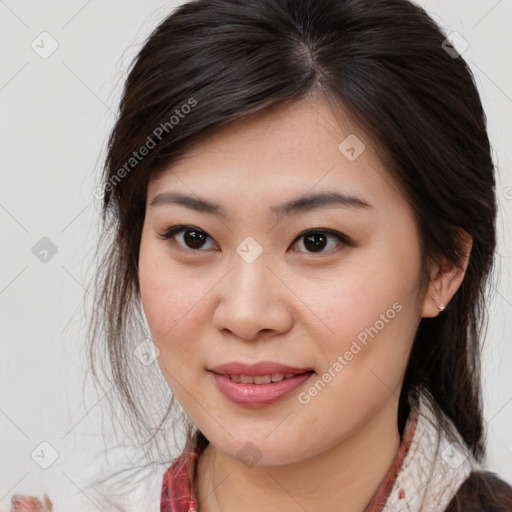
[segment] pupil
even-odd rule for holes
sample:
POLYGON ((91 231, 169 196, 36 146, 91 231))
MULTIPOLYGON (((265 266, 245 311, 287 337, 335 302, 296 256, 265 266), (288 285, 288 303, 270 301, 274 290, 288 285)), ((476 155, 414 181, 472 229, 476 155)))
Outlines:
POLYGON ((323 249, 325 246, 326 237, 323 234, 319 233, 314 233, 307 235, 305 241, 305 245, 308 249, 312 249, 314 251, 323 249), (311 243, 311 246, 308 246, 309 243, 311 243))
POLYGON ((197 231, 191 230, 185 232, 185 242, 192 248, 199 248, 204 242, 204 234, 201 233, 197 231), (190 237, 189 234, 193 234, 190 237))

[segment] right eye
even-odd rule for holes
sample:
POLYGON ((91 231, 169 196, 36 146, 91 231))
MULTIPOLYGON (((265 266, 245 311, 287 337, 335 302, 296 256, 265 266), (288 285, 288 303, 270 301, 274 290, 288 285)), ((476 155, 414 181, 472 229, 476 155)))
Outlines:
POLYGON ((203 231, 193 226, 184 226, 180 225, 178 226, 173 226, 165 230, 160 236, 174 244, 178 244, 180 250, 198 252, 198 250, 204 246, 205 241, 209 238, 212 240, 210 236, 203 231))

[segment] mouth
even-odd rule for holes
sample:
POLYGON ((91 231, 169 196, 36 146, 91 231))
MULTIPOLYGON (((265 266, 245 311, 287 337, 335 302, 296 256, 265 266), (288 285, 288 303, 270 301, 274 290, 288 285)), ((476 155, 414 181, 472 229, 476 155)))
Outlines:
POLYGON ((230 374, 226 373, 220 374, 216 372, 213 372, 226 378, 236 383, 247 384, 251 384, 262 385, 280 382, 284 380, 291 379, 303 374, 310 373, 314 373, 313 370, 309 370, 301 373, 276 373, 261 375, 246 375, 230 374))
POLYGON ((301 366, 296 367, 280 363, 269 361, 262 361, 255 363, 244 363, 235 361, 231 361, 223 364, 208 368, 208 370, 218 374, 236 378, 245 379, 235 382, 252 383, 264 383, 277 382, 287 378, 291 378, 296 375, 313 371, 312 367, 305 367, 301 366), (257 377, 265 379, 256 379, 256 381, 248 381, 247 379, 257 377))
MULTIPOLYGON (((245 373, 232 373, 225 371, 225 368, 208 371, 212 376, 217 389, 226 398, 237 405, 249 408, 262 408, 275 403, 285 398, 306 384, 315 373, 313 369, 303 369, 286 367, 287 373, 275 371, 267 373, 254 367, 248 371, 245 366, 245 373)), ((236 371, 240 371, 239 367, 236 371)))

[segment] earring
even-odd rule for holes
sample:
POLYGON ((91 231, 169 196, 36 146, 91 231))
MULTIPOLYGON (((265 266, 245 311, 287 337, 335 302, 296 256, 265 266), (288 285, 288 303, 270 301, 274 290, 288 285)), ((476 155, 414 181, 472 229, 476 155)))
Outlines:
POLYGON ((441 304, 442 305, 438 305, 435 300, 436 299, 432 298, 433 302, 435 303, 437 308, 438 308, 439 312, 442 312, 445 308, 445 306, 441 304))

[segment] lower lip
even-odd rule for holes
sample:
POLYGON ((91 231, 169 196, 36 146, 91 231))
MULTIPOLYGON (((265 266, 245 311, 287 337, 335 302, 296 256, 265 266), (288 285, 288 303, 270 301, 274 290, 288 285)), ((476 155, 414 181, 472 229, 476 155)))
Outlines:
POLYGON ((229 399, 235 403, 241 405, 254 408, 262 407, 276 402, 282 399, 309 379, 315 373, 311 372, 303 373, 291 378, 274 383, 262 384, 246 384, 233 382, 230 378, 211 372, 220 391, 229 399))

